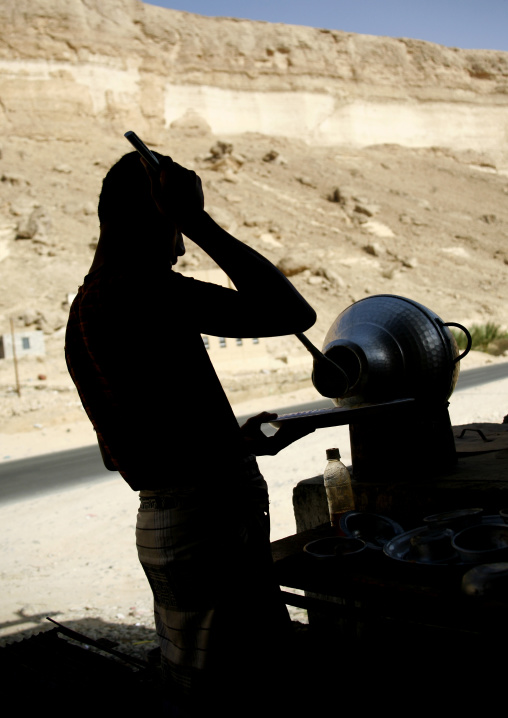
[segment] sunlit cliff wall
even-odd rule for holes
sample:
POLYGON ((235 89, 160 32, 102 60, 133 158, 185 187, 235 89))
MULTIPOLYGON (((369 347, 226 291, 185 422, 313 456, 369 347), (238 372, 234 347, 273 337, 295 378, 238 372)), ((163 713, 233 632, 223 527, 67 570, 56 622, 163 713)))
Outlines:
POLYGON ((132 128, 155 137, 176 121, 194 122, 205 121, 215 134, 233 134, 247 131, 288 136, 321 145, 395 143, 416 146, 437 145, 502 153, 508 160, 508 53, 450 48, 411 39, 393 39, 317 29, 222 18, 208 18, 143 4, 135 0, 2 0, 0 7, 0 129, 3 136, 13 134, 35 138, 56 137, 69 140, 96 129, 107 132, 132 128))

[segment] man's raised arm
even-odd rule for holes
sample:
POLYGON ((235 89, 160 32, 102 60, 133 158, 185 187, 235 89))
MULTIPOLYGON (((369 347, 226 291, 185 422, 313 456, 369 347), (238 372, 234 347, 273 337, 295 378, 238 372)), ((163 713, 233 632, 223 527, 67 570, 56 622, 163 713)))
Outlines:
POLYGON ((263 335, 291 334, 305 331, 315 323, 317 314, 291 283, 272 263, 255 250, 232 236, 220 227, 204 210, 204 201, 200 178, 192 171, 186 169, 164 157, 160 180, 148 169, 152 183, 152 194, 160 211, 172 219, 180 231, 195 242, 219 265, 232 281, 238 291, 240 301, 259 308, 260 313, 269 308, 268 330, 263 335))

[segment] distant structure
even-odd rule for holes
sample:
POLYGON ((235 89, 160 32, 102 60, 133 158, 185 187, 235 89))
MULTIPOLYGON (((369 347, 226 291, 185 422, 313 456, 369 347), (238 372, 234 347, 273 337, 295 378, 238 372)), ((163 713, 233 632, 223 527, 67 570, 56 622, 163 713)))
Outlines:
POLYGON ((260 338, 237 338, 221 337, 202 335, 203 341, 205 346, 208 351, 213 362, 216 366, 226 368, 235 368, 253 369, 255 364, 266 364, 269 358, 265 345, 261 343, 260 338))
MULTIPOLYGON (((25 356, 41 356, 45 355, 45 350, 44 335, 43 331, 37 330, 32 331, 16 332, 14 335, 16 356, 18 359, 25 356)), ((0 335, 0 359, 13 359, 13 352, 12 335, 9 333, 0 335)))
MULTIPOLYGON (((256 365, 265 365, 270 359, 265 345, 260 338, 233 338, 202 335, 204 344, 214 364, 220 368, 237 368, 254 369, 256 365)), ((182 271, 184 275, 193 277, 198 280, 229 288, 233 288, 231 281, 227 275, 219 268, 206 270, 182 271)))

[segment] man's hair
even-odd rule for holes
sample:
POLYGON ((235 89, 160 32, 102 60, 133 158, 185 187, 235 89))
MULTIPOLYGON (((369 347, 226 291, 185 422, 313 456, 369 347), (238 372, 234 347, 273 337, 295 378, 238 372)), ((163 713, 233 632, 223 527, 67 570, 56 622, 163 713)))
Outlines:
MULTIPOLYGON (((98 205, 99 220, 101 225, 112 222, 129 226, 142 224, 147 226, 160 220, 160 215, 150 193, 150 180, 141 162, 139 153, 135 151, 123 156, 108 172, 104 179, 98 205)), ((154 153, 159 158, 163 157, 159 154, 154 153)))

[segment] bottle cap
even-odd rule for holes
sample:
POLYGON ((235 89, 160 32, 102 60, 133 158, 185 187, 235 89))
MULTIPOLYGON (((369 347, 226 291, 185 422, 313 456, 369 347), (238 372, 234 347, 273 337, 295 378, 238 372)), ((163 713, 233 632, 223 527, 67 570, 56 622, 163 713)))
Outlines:
POLYGON ((335 459, 340 459, 341 457, 340 452, 338 448, 332 448, 326 450, 326 456, 328 460, 335 459))

